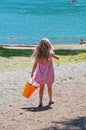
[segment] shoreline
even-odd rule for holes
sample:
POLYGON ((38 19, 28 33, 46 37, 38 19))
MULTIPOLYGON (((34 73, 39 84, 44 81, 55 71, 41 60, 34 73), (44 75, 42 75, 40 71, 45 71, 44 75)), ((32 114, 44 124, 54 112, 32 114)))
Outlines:
MULTIPOLYGON (((53 48, 56 49, 71 49, 69 50, 81 49, 86 50, 86 44, 80 45, 82 44, 52 44, 53 48)), ((36 49, 34 48, 38 45, 34 45, 20 44, 22 45, 18 44, 0 44, 0 47, 11 49, 36 49)))

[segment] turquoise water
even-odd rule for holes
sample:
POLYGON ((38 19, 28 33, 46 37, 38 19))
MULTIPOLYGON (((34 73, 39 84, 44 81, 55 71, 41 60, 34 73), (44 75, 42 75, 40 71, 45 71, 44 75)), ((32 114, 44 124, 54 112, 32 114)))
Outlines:
POLYGON ((82 37, 85 41, 86 39, 86 0, 77 0, 79 1, 75 3, 71 3, 70 0, 44 0, 0 0, 0 44, 37 44, 40 40, 41 38, 46 37, 50 39, 50 40, 53 44, 62 43, 72 43, 74 44, 79 43, 79 42, 82 37))

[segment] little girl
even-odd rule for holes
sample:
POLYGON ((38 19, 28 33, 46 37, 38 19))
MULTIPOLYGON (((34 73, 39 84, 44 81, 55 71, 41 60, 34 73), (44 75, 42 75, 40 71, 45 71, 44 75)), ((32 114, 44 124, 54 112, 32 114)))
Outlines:
POLYGON ((52 49, 52 46, 50 42, 47 38, 44 38, 44 40, 43 38, 37 46, 33 54, 34 58, 35 56, 35 61, 33 66, 32 68, 31 77, 34 77, 35 82, 39 83, 40 84, 39 95, 39 107, 42 107, 43 105, 43 93, 45 84, 47 84, 48 89, 49 101, 49 105, 54 104, 54 101, 52 99, 52 85, 54 81, 54 70, 52 60, 52 58, 58 59, 60 58, 56 55, 54 53, 52 49))

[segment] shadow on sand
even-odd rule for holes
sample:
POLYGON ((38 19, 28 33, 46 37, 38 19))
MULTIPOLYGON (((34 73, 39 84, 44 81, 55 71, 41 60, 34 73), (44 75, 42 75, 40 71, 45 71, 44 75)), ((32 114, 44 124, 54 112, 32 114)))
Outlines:
POLYGON ((51 106, 47 105, 40 108, 38 107, 28 107, 24 108, 26 107, 22 108, 20 108, 27 111, 36 112, 45 111, 51 109, 53 109, 51 106))
POLYGON ((61 122, 56 121, 52 121, 52 125, 53 124, 51 127, 47 128, 39 129, 42 130, 86 130, 86 117, 80 117, 66 121, 59 121, 61 122), (62 126, 62 128, 59 128, 59 126, 62 126))

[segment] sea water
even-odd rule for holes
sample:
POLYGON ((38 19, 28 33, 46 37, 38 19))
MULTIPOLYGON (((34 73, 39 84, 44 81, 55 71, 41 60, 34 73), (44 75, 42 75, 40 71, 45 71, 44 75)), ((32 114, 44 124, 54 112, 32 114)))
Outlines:
POLYGON ((65 43, 68 44, 72 43, 73 44, 79 43, 80 39, 82 39, 86 40, 86 0, 77 0, 77 2, 73 3, 71 3, 71 0, 0 0, 0 44, 24 44, 33 45, 38 43, 41 39, 45 37, 49 38, 52 43, 55 44, 65 43))

